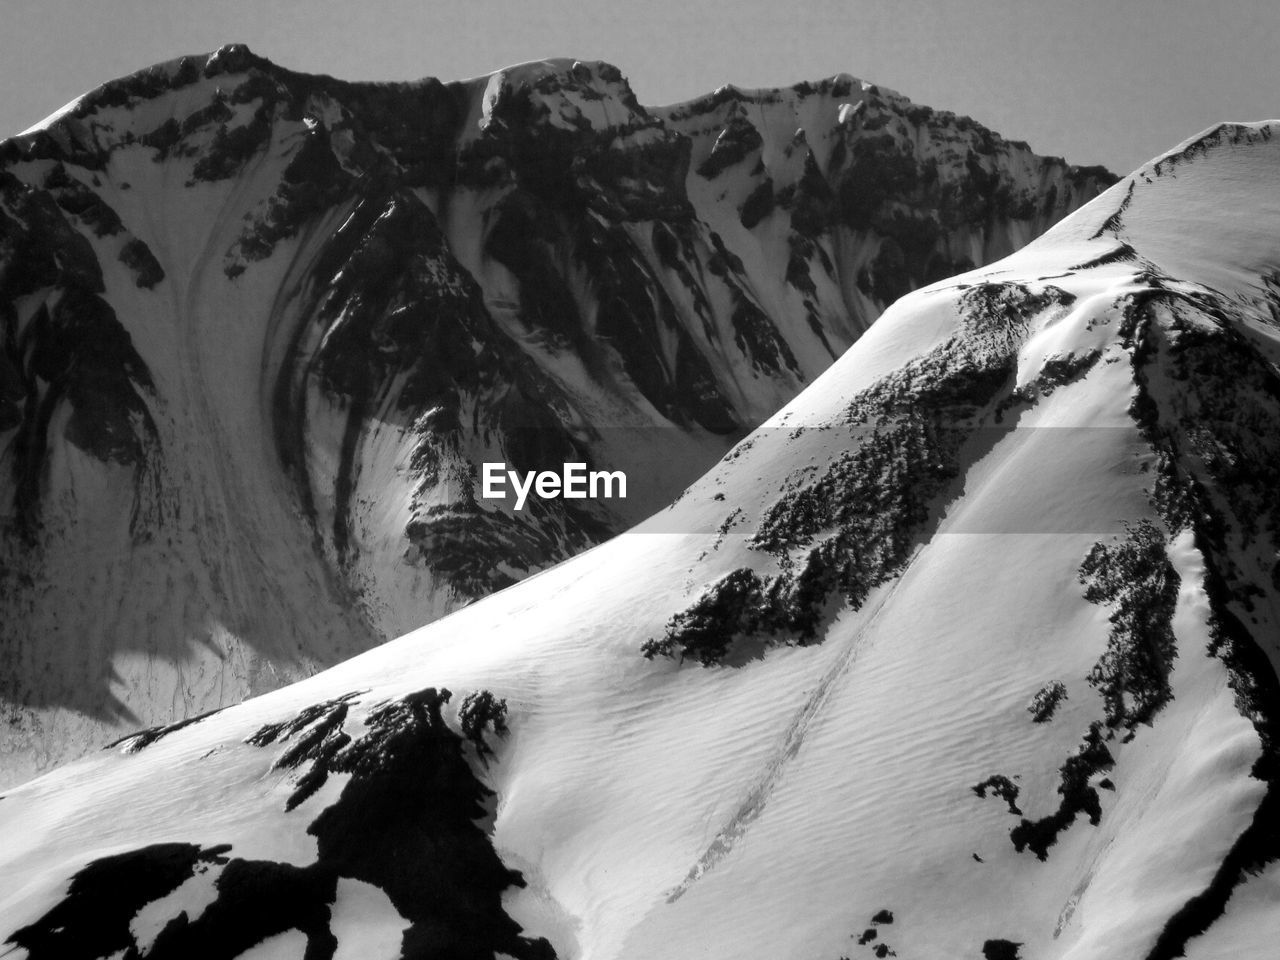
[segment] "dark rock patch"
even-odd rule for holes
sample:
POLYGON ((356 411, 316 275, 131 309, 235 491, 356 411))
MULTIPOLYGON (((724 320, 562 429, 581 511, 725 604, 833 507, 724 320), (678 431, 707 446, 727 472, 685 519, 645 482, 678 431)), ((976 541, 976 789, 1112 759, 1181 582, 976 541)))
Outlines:
POLYGON ((1061 832, 1069 827, 1079 813, 1086 813, 1091 824, 1096 825, 1100 822, 1102 812, 1097 790, 1088 782, 1097 772, 1111 768, 1115 760, 1106 745, 1102 722, 1093 722, 1078 751, 1066 759, 1060 770, 1058 793, 1061 797, 1058 809, 1049 815, 1034 821, 1025 818, 1009 833, 1016 851, 1030 849, 1042 861, 1047 859, 1049 849, 1056 841, 1061 832))
POLYGON ((305 225, 338 206, 354 193, 355 177, 346 170, 333 152, 327 128, 317 125, 305 134, 302 144, 293 155, 284 170, 279 187, 263 208, 246 227, 229 253, 225 271, 231 274, 241 267, 241 259, 251 262, 267 259, 281 240, 297 235, 305 225))
POLYGON ((350 703, 361 694, 353 692, 334 699, 310 706, 288 721, 265 725, 247 739, 247 743, 261 747, 289 740, 299 734, 296 741, 279 755, 273 765, 273 769, 295 769, 307 764, 286 804, 286 810, 291 810, 314 795, 326 782, 336 755, 351 743, 351 737, 343 729, 350 703))
POLYGON ((1035 693, 1027 707, 1027 711, 1031 714, 1034 723, 1046 723, 1052 719, 1060 703, 1068 699, 1066 687, 1061 681, 1055 680, 1047 683, 1035 693))
POLYGON ((740 211, 740 220, 745 228, 752 229, 771 213, 775 206, 775 200, 772 180, 766 177, 752 191, 743 202, 740 211))
POLYGON ((101 268, 89 241, 70 225, 48 192, 32 188, 0 171, 0 196, 6 209, 0 212, 0 345, 0 421, 18 430, 11 447, 13 513, 18 534, 30 540, 40 525, 40 511, 50 447, 58 441, 49 431, 59 407, 71 407, 63 438, 99 460, 142 469, 149 454, 159 446, 148 402, 155 388, 150 373, 109 303, 104 298, 101 268), (35 294, 40 296, 32 314, 21 327, 14 301, 35 294))
POLYGON ((1008 388, 1016 369, 1017 349, 1031 315, 1064 303, 1067 297, 1053 288, 1037 293, 1020 286, 985 285, 966 291, 966 330, 927 355, 857 395, 845 412, 851 446, 814 474, 799 473, 761 517, 750 546, 777 558, 781 572, 774 576, 740 568, 708 588, 694 604, 668 621, 664 637, 644 643, 644 655, 691 657, 704 665, 723 661, 735 637, 756 634, 803 643, 815 640, 835 597, 859 608, 871 590, 899 575, 908 563, 913 543, 933 514, 936 501, 959 474, 961 450, 1008 388))
POLYGON ((757 129, 740 110, 733 110, 729 115, 707 158, 700 164, 697 170, 698 175, 707 179, 713 179, 726 169, 743 161, 763 145, 763 140, 757 129))
POLYGON ((166 895, 182 884, 200 864, 226 864, 229 844, 203 849, 193 844, 166 842, 95 860, 74 875, 64 899, 39 920, 12 933, 5 942, 25 949, 33 960, 94 960, 123 951, 126 956, 139 957, 129 925, 141 907, 166 895))
POLYGON ((1020 960, 1020 948, 1023 944, 1003 939, 990 939, 983 942, 982 951, 984 960, 1020 960))
POLYGON ((506 720, 508 710, 506 700, 496 698, 489 690, 479 690, 466 695, 461 702, 458 713, 462 732, 465 739, 472 743, 481 757, 491 756, 493 751, 486 741, 486 729, 496 736, 505 736, 508 731, 506 720))
POLYGON ((151 289, 165 277, 164 271, 152 252, 145 242, 135 237, 129 240, 122 246, 119 256, 120 261, 133 271, 136 285, 140 288, 151 289))
POLYGON ((1153 524, 1144 521, 1130 527, 1124 540, 1117 544, 1096 543, 1081 565, 1079 576, 1088 601, 1113 607, 1108 645, 1089 675, 1089 681, 1103 697, 1107 725, 1131 728, 1140 723, 1150 724, 1153 715, 1173 697, 1168 679, 1177 653, 1172 623, 1181 581, 1167 556, 1164 536, 1153 524))
POLYGON ((173 733, 220 713, 223 707, 165 725, 155 726, 119 739, 106 745, 103 749, 122 748, 123 752, 130 754, 136 753, 173 733))
MULTIPOLYGON (((1170 529, 1191 528, 1206 568, 1204 585, 1210 604, 1210 653, 1224 662, 1239 711, 1252 722, 1263 749, 1250 774, 1268 785, 1250 823, 1235 840, 1208 885, 1171 915, 1146 960, 1167 960, 1184 955, 1188 942, 1207 931, 1224 912, 1235 888, 1280 858, 1280 695, 1280 684, 1262 645, 1272 640, 1275 624, 1259 619, 1258 597, 1275 597, 1275 586, 1265 574, 1280 544, 1280 510, 1273 492, 1280 481, 1280 447, 1275 426, 1280 420, 1280 378, 1271 362, 1239 331, 1245 326, 1237 305, 1220 296, 1174 294, 1162 291, 1132 304, 1123 327, 1138 390, 1130 412, 1158 455, 1154 499, 1170 529)), ((1191 144, 1191 155, 1206 146, 1191 144)))
POLYGON ((64 164, 56 163, 45 176, 44 187, 63 211, 76 217, 92 229, 95 236, 102 237, 114 235, 122 231, 123 227, 119 216, 98 193, 78 179, 69 174, 64 164))
MULTIPOLYGON (((517 960, 552 960, 554 953, 547 940, 526 938, 502 908, 502 891, 525 883, 520 874, 503 866, 488 837, 478 826, 490 794, 465 762, 461 737, 446 726, 440 711, 450 692, 429 688, 374 710, 367 718, 368 732, 331 755, 320 750, 309 762, 352 775, 336 801, 319 813, 307 829, 318 841, 318 860, 309 867, 229 856, 228 844, 205 849, 189 844, 162 844, 96 860, 76 874, 66 897, 38 921, 11 934, 8 942, 25 948, 33 960, 88 960, 120 951, 132 959, 141 955, 128 926, 140 908, 174 890, 203 864, 221 868, 215 883, 217 898, 194 920, 181 911, 164 926, 147 956, 151 960, 229 960, 263 939, 290 930, 300 930, 307 938, 307 960, 331 960, 338 944, 329 926, 339 878, 355 878, 381 889, 407 924, 399 956, 411 960, 513 957, 517 960)), ((306 728, 300 716, 259 732, 266 743, 306 728)), ((304 712, 310 723, 322 722, 347 705, 344 698, 304 712)))
POLYGON ((980 798, 985 798, 989 791, 994 796, 1006 802, 1010 813, 1021 817, 1022 812, 1018 807, 1016 801, 1019 794, 1019 787, 1008 778, 1002 775, 993 775, 970 788, 980 798))
POLYGON ((764 608, 766 584, 753 570, 742 568, 729 573, 706 589, 700 598, 684 611, 675 615, 668 624, 665 637, 645 642, 641 650, 648 660, 658 656, 677 656, 681 659, 690 658, 704 665, 719 663, 726 656, 734 639, 757 629, 764 608))
MULTIPOLYGON (((1098 825, 1103 811, 1096 788, 1089 782, 1094 775, 1113 766, 1115 760, 1105 741, 1112 739, 1116 730, 1127 730, 1126 743, 1138 724, 1152 724, 1157 713, 1173 696, 1168 680, 1177 651, 1171 625, 1181 582, 1168 557, 1164 533, 1147 520, 1129 526, 1123 541, 1095 543, 1079 568, 1086 600, 1113 608, 1107 646, 1087 678, 1104 699, 1104 719, 1092 723, 1081 747, 1060 767, 1059 806, 1054 813, 1034 821, 1024 818, 1010 836, 1016 850, 1031 849, 1041 861, 1062 831, 1068 828, 1080 812, 1088 815, 1091 824, 1098 825)), ((1038 708, 1057 704, 1052 685, 1041 690, 1029 708, 1038 723, 1038 708)))

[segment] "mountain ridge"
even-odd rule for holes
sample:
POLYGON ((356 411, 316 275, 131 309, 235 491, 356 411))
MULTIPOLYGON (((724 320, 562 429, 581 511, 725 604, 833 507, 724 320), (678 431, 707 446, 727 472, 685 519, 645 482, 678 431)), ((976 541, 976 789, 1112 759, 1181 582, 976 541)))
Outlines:
MULTIPOLYGON (((485 835, 504 865, 521 873, 487 915, 497 933, 523 927, 521 951, 542 937, 557 956, 726 956, 974 956, 999 950, 1061 958, 1266 956, 1278 914, 1275 828, 1280 592, 1273 575, 1280 535, 1274 492, 1280 396, 1277 260, 1269 228, 1280 221, 1274 125, 1222 125, 1154 161, 1008 259, 913 292, 895 303, 836 364, 726 456, 662 514, 580 556, 312 678, 179 728, 155 731, 9 791, 0 803, 0 874, 14 889, 5 901, 34 960, 76 935, 77 877, 123 877, 131 855, 158 861, 189 844, 167 890, 103 914, 87 929, 128 949, 236 910, 231 881, 253 863, 270 865, 269 895, 294 897, 293 873, 331 868, 328 828, 359 793, 374 798, 400 774, 394 754, 360 765, 382 739, 426 728, 462 745, 470 774, 450 765, 459 792, 476 776, 498 796, 485 835), (441 725, 413 719, 415 704, 439 703, 441 684, 475 693, 471 708, 441 710, 441 725), (676 645, 645 658, 647 641, 720 638, 729 657, 681 657, 676 645), (746 568, 760 583, 723 602, 725 576, 746 568), (804 622, 771 617, 776 596, 805 613, 804 622), (903 482, 938 469, 938 483, 903 482), (150 789, 163 770, 168 797, 150 789)), ((278 913, 260 949, 284 954, 332 939, 340 949, 395 957, 418 936, 420 919, 400 909, 400 878, 373 877, 354 859, 335 868, 334 888, 306 894, 319 919, 305 929, 278 913), (378 920, 361 931, 349 922, 354 909, 378 920)))
POLYGON ((0 366, 0 499, 7 766, 15 778, 134 727, 196 715, 334 663, 511 583, 649 516, 823 370, 906 289, 1011 251, 1099 190, 1108 177, 1040 158, 985 131, 844 76, 746 100, 730 91, 663 114, 642 107, 617 68, 568 60, 456 83, 358 84, 290 72, 233 45, 205 58, 180 58, 85 94, 40 131, 3 143, 5 357, 0 366), (575 461, 625 470, 632 478, 626 502, 542 501, 521 512, 480 499, 475 472, 488 459, 525 471, 575 461))

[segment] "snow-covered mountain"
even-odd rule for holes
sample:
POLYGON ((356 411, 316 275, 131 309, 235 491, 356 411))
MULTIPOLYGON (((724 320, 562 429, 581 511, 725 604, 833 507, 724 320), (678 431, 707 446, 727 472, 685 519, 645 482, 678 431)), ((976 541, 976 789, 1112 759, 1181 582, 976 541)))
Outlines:
POLYGON ((0 801, 0 914, 12 958, 215 957, 820 958, 1268 958, 1280 928, 1279 558, 1280 554, 1280 140, 1277 123, 1218 126, 1148 164, 1011 258, 901 298, 822 377, 736 447, 668 509, 633 531, 334 669, 212 715, 144 733, 9 792, 0 801))
POLYGON ((285 71, 239 47, 173 61, 97 89, 0 149, 0 626, 3 781, 9 783, 133 728, 194 715, 327 667, 608 537, 664 506, 743 436, 829 366, 890 302, 909 289, 1010 253, 1111 183, 1107 173, 1037 156, 973 123, 844 76, 783 90, 722 90, 667 109, 642 108, 620 73, 608 64, 550 60, 459 83, 357 84, 285 71), (573 460, 629 474, 627 500, 533 502, 523 511, 477 498, 477 465, 492 459, 522 470, 573 460))

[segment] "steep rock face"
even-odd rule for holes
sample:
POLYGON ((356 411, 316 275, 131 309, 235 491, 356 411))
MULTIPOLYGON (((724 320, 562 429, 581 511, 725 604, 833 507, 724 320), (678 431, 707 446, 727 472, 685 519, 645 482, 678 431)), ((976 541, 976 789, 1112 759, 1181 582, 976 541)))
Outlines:
POLYGON ((1109 179, 1103 170, 1071 168, 1034 156, 1024 144, 1008 142, 967 118, 917 105, 897 94, 843 74, 819 83, 802 83, 787 89, 745 91, 728 85, 705 98, 654 112, 691 139, 697 175, 689 184, 697 209, 737 248, 763 247, 769 267, 751 275, 776 276, 781 267, 791 311, 803 315, 820 340, 833 329, 840 343, 857 332, 847 330, 912 289, 1002 257, 1025 244, 1079 205, 1081 196, 1109 179), (741 230, 749 230, 756 244, 742 243, 741 230))
POLYGON ((0 145, 0 521, 0 643, 6 711, 4 779, 15 779, 117 729, 187 717, 312 672, 509 584, 649 515, 838 357, 894 297, 929 280, 1010 252, 1111 182, 1105 173, 1044 159, 975 125, 845 77, 782 91, 722 90, 703 100, 658 110, 641 107, 620 72, 606 64, 550 60, 459 83, 357 84, 287 72, 237 46, 203 57, 184 57, 94 90, 33 131, 0 145), (524 471, 574 461, 629 473, 626 501, 533 501, 523 510, 479 498, 477 465, 491 459, 524 471))

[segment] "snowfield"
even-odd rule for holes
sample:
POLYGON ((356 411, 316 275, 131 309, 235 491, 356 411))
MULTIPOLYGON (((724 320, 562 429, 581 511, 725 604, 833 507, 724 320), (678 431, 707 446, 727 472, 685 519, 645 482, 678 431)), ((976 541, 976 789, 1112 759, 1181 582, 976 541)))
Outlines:
POLYGON ((596 548, 332 669, 178 728, 135 738, 9 791, 0 802, 0 929, 14 958, 118 956, 654 958, 1268 958, 1280 929, 1276 839, 1278 614, 1276 470, 1280 399, 1276 232, 1280 225, 1280 147, 1273 124, 1230 124, 1208 131, 1140 169, 1016 255, 901 298, 825 374, 731 451, 665 512, 596 548))

